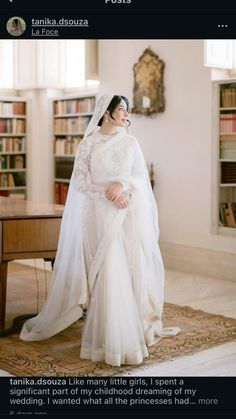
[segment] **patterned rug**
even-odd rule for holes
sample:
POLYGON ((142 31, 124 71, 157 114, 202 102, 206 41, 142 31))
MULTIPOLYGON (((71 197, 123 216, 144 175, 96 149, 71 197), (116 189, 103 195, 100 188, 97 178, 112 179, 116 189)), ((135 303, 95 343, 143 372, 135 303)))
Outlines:
MULTIPOLYGON (((81 319, 65 330, 52 338, 39 342, 24 342, 19 339, 19 334, 15 334, 4 338, 0 338, 0 368, 17 376, 108 376, 119 375, 128 371, 132 372, 137 366, 131 366, 127 365, 119 367, 113 367, 106 364, 79 359, 82 326, 85 320, 81 319)), ((192 354, 198 351, 231 341, 236 338, 236 319, 229 318, 219 315, 211 314, 185 306, 180 306, 173 304, 166 303, 164 309, 163 323, 165 327, 172 326, 179 326, 181 329, 181 333, 174 337, 162 339, 149 349, 150 356, 144 360, 144 362, 138 366, 143 368, 152 364, 160 363, 174 358, 188 354, 192 354)))

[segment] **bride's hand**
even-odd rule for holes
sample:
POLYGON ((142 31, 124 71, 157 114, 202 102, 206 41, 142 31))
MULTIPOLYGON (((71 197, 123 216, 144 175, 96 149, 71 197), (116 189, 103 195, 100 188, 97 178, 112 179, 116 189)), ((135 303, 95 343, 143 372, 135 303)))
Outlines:
POLYGON ((123 209, 127 207, 129 204, 129 199, 126 194, 121 194, 114 202, 114 203, 119 209, 123 209))
POLYGON ((121 194, 123 190, 123 185, 119 182, 115 182, 111 184, 110 184, 106 190, 105 193, 105 195, 108 200, 115 201, 121 194))

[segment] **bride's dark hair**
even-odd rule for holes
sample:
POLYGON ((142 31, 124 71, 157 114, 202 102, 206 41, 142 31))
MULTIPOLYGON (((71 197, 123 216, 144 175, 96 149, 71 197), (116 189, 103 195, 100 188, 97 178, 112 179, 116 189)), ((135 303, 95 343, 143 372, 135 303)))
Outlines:
MULTIPOLYGON (((114 96, 111 101, 107 109, 110 113, 111 118, 114 119, 112 116, 112 114, 114 110, 119 104, 122 100, 124 100, 127 106, 127 111, 130 112, 129 102, 127 98, 127 97, 120 95, 114 95, 114 96)), ((98 126, 100 126, 102 125, 103 117, 105 116, 102 116, 98 123, 98 126)), ((127 121, 130 126, 130 122, 128 119, 127 121)))

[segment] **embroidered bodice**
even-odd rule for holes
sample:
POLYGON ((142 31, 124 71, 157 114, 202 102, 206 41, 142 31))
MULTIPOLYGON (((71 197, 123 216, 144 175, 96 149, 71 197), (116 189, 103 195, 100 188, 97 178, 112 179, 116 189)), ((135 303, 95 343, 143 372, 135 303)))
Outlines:
POLYGON ((92 199, 105 199, 105 191, 109 183, 119 181, 122 183, 124 192, 128 189, 128 185, 121 180, 131 175, 133 143, 130 140, 131 136, 122 136, 122 134, 105 135, 98 132, 81 141, 78 147, 76 155, 73 174, 72 176, 76 190, 85 193, 92 199))

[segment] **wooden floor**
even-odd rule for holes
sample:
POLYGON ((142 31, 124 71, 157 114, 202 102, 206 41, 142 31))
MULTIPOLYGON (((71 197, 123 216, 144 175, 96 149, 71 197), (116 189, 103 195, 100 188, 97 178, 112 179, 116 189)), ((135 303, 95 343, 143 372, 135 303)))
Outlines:
MULTIPOLYGON (((236 282, 221 280, 214 278, 168 270, 166 271, 165 294, 165 301, 175 303, 181 305, 186 305, 209 312, 236 318, 236 282)), ((139 367, 131 372, 123 375, 131 376, 236 376, 236 342, 231 342, 226 344, 202 351, 195 354, 185 356, 159 364, 144 368, 139 367)), ((17 263, 11 263, 9 267, 9 275, 13 274, 18 269, 18 273, 22 269, 17 263)), ((0 370, 0 375, 4 376, 11 375, 6 372, 0 370)), ((44 276, 43 271, 39 275, 44 276)), ((29 273, 33 272, 31 267, 29 273)), ((26 270, 24 266, 24 276, 26 270)))

